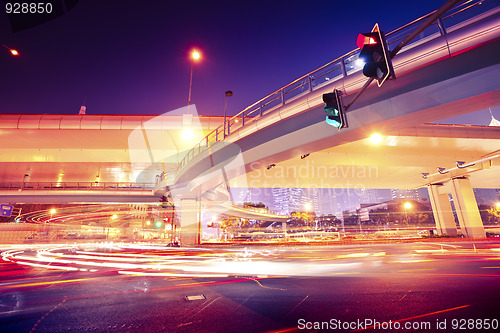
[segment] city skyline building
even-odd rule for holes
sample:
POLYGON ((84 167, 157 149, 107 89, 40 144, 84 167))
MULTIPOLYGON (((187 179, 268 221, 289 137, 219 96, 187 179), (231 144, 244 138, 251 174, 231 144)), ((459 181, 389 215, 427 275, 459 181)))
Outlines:
MULTIPOLYGON (((395 189, 338 189, 316 188, 312 189, 306 188, 241 188, 231 190, 239 194, 235 197, 242 198, 242 200, 235 203, 251 202, 256 203, 262 202, 272 211, 278 214, 287 215, 294 211, 302 211, 306 210, 306 204, 310 204, 311 210, 315 212, 317 216, 332 214, 337 216, 341 216, 343 211, 355 211, 360 208, 362 204, 374 204, 381 203, 397 199, 405 199, 428 203, 429 199, 427 189, 423 188, 413 190, 395 189)), ((474 193, 478 204, 494 205, 496 202, 500 202, 500 189, 485 189, 475 188, 474 193)))

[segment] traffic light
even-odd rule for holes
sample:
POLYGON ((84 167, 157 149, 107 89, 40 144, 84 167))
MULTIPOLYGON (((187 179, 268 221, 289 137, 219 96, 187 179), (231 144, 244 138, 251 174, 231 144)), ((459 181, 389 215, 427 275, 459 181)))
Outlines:
POLYGON ((340 91, 336 90, 331 93, 323 94, 323 100, 325 103, 324 110, 327 114, 326 119, 326 123, 339 129, 346 127, 348 127, 347 124, 344 113, 342 103, 340 96, 340 91))
POLYGON ((168 197, 164 195, 160 199, 160 207, 165 208, 169 207, 170 205, 169 200, 168 202, 168 197))
POLYGON ((359 58, 365 62, 363 69, 363 74, 368 77, 376 79, 379 87, 390 77, 395 79, 395 74, 393 68, 391 59, 384 33, 379 30, 378 24, 376 24, 370 33, 359 34, 357 40, 357 44, 361 51, 359 58))
POLYGON ((164 223, 160 220, 157 220, 155 223, 155 227, 157 228, 161 228, 163 224, 164 223))

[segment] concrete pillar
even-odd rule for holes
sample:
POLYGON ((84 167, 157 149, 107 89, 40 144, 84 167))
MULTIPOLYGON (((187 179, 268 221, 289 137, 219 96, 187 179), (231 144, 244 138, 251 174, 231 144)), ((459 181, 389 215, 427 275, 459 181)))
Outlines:
POLYGON ((200 204, 198 200, 194 199, 189 199, 181 199, 181 206, 179 210, 181 215, 180 224, 180 241, 183 246, 190 246, 200 244, 201 230, 201 213, 200 204))
POLYGON ((485 238, 486 235, 472 187, 468 178, 462 177, 452 179, 451 189, 455 208, 463 235, 467 237, 478 238, 485 238))
POLYGON ((430 200, 432 206, 433 214, 436 225, 438 235, 442 235, 457 236, 457 230, 454 218, 450 201, 447 193, 440 193, 439 189, 444 187, 441 185, 430 185, 428 189, 430 200))

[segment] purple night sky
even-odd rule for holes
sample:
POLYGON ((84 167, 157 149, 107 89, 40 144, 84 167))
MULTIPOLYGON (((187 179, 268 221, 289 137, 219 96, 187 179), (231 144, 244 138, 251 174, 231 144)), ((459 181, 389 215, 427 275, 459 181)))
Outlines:
POLYGON ((0 113, 77 114, 85 99, 88 114, 161 114, 187 105, 190 67, 189 52, 194 46, 202 51, 202 61, 194 65, 192 100, 201 115, 223 115, 224 91, 232 90, 234 94, 228 101, 228 113, 232 115, 280 87, 355 48, 357 33, 370 31, 376 21, 388 32, 439 7, 445 0, 387 1, 294 1, 176 1, 80 0, 76 6, 64 15, 37 27, 13 33, 3 7, 0 16, 0 43, 19 50, 23 55, 13 58, 4 47, 0 54, 1 81, 0 98, 0 113))

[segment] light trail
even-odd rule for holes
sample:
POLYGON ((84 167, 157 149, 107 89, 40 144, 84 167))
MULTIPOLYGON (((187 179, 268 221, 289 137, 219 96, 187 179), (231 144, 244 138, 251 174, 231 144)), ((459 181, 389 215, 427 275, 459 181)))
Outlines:
POLYGON ((326 254, 319 252, 305 256, 296 254, 297 250, 281 251, 275 251, 255 249, 202 249, 190 248, 175 249, 150 245, 126 243, 122 244, 104 244, 100 245, 92 244, 67 245, 26 246, 24 250, 20 247, 2 252, 2 258, 15 263, 54 270, 87 271, 98 268, 116 269, 118 274, 152 276, 200 276, 225 277, 229 275, 252 276, 319 276, 348 270, 354 267, 359 267, 360 263, 346 261, 347 259, 356 260, 363 258, 369 258, 382 255, 379 250, 372 253, 364 251, 343 255, 328 256, 331 262, 326 261, 322 264, 318 264, 319 257, 326 254), (151 252, 147 254, 133 253, 144 249, 151 252), (105 251, 99 252, 100 246, 105 251))
MULTIPOLYGON (((441 244, 420 244, 408 248, 407 253, 403 255, 390 254, 390 250, 381 251, 381 246, 352 248, 291 248, 287 249, 233 248, 174 248, 154 244, 134 243, 83 243, 74 245, 53 244, 14 246, 2 252, 1 256, 3 260, 23 265, 54 270, 79 271, 90 272, 104 270, 111 271, 115 274, 140 276, 191 277, 199 276, 226 277, 231 275, 244 276, 323 276, 341 274, 359 274, 372 271, 383 264, 395 271, 399 271, 408 264, 418 264, 423 265, 461 254, 467 249, 456 246, 449 246, 444 252, 441 244)), ((494 260, 495 249, 481 249, 482 253, 467 252, 479 261, 494 260)), ((492 267, 495 265, 482 263, 481 267, 492 267)))

